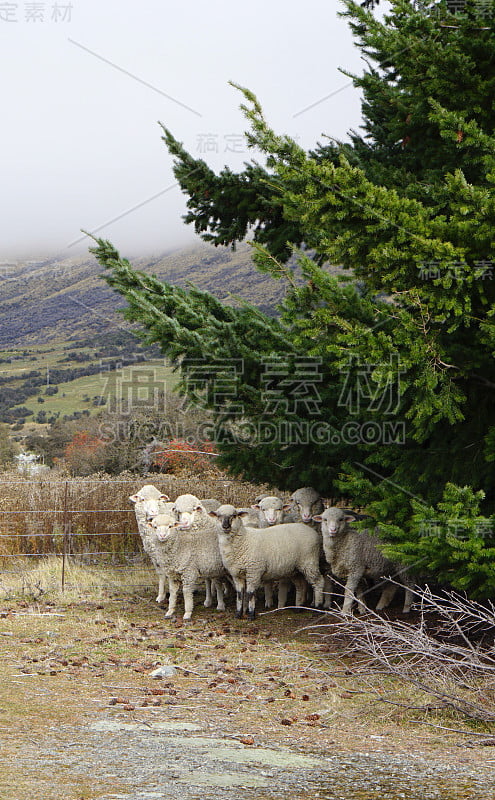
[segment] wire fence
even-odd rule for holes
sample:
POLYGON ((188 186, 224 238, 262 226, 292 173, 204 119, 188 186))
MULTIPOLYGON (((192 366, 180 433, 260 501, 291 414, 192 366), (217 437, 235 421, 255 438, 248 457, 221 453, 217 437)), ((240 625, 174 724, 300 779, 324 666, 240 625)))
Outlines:
POLYGON ((61 562, 61 585, 63 591, 68 560, 82 564, 111 564, 112 568, 141 571, 148 562, 143 552, 133 506, 129 498, 145 484, 151 483, 163 493, 174 499, 181 494, 190 493, 202 498, 213 497, 224 503, 230 503, 237 506, 250 506, 259 493, 274 493, 287 499, 289 494, 264 485, 256 485, 232 479, 204 476, 180 476, 158 473, 143 477, 134 475, 114 477, 103 474, 86 478, 69 478, 43 472, 37 477, 24 477, 17 473, 4 474, 0 478, 0 576, 27 573, 36 559, 58 556, 61 562))

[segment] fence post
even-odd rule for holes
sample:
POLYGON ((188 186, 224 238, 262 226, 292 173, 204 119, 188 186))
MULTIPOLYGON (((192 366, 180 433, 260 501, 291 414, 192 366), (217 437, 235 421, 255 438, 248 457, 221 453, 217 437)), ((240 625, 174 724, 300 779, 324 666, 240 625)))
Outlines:
POLYGON ((63 514, 63 543, 62 566, 61 589, 62 593, 64 592, 65 582, 65 570, 69 529, 68 499, 68 481, 65 481, 63 514))

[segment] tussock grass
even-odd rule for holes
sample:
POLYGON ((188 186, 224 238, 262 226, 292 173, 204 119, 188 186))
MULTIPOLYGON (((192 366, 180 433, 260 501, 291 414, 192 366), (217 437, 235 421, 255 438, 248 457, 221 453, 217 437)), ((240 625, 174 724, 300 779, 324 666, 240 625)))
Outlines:
POLYGON ((72 558, 66 558, 64 570, 64 586, 62 590, 62 576, 63 562, 60 556, 46 556, 33 564, 32 560, 20 559, 9 565, 9 570, 0 574, 0 600, 18 600, 18 599, 51 601, 55 603, 66 602, 102 602, 108 599, 109 595, 116 592, 125 595, 149 595, 150 601, 156 593, 156 575, 154 569, 144 562, 123 568, 106 564, 98 565, 85 565, 72 558))
POLYGON ((54 469, 31 479, 14 471, 0 473, 0 556, 23 555, 45 555, 63 552, 65 532, 65 552, 100 557, 103 553, 114 561, 123 562, 130 556, 140 554, 142 550, 133 508, 128 498, 146 483, 151 483, 172 499, 183 493, 193 493, 200 497, 215 497, 221 501, 242 506, 249 505, 257 494, 267 491, 267 487, 236 481, 216 472, 209 475, 191 475, 155 474, 143 478, 131 472, 113 476, 102 473, 86 478, 70 478, 54 469))

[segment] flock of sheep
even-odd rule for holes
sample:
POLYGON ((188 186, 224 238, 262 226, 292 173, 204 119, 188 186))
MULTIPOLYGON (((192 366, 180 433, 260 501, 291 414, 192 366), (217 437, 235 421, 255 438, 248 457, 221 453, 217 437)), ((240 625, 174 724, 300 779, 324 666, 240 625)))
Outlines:
POLYGON ((305 606, 309 584, 314 593, 310 601, 317 608, 331 608, 332 577, 345 584, 343 612, 349 614, 356 599, 360 610, 364 609, 363 598, 368 579, 381 582, 382 592, 376 610, 387 608, 401 582, 405 588, 404 614, 410 610, 413 600, 412 584, 406 570, 385 558, 379 547, 379 541, 372 532, 353 530, 351 523, 364 517, 349 510, 335 507, 325 508, 321 496, 309 486, 292 493, 289 503, 275 496, 258 496, 250 508, 239 508, 211 499, 200 499, 191 494, 180 495, 174 502, 152 485, 145 485, 131 497, 144 549, 153 562, 159 581, 158 603, 164 603, 168 586, 169 598, 166 618, 175 616, 178 593, 182 585, 185 621, 192 617, 194 591, 202 579, 206 586, 205 607, 212 606, 215 595, 218 610, 225 611, 225 589, 232 584, 236 595, 236 615, 241 618, 245 611, 250 619, 255 619, 256 591, 263 585, 266 609, 272 607, 274 587, 277 586, 277 608, 285 607, 291 583, 295 585, 295 606, 305 606))

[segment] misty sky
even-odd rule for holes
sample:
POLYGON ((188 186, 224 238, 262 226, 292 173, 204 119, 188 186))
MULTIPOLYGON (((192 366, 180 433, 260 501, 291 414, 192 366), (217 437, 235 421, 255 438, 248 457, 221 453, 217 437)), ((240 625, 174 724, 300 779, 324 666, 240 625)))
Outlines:
POLYGON ((2 72, 2 238, 0 258, 81 254, 87 251, 88 240, 75 244, 83 227, 109 239, 125 255, 151 254, 194 241, 194 232, 180 220, 186 204, 172 174, 172 160, 160 138, 159 120, 166 124, 195 156, 201 156, 216 169, 226 164, 238 169, 249 157, 242 136, 247 124, 238 108, 242 97, 227 83, 230 79, 253 90, 263 105, 267 119, 278 132, 293 135, 304 147, 312 147, 325 133, 341 139, 360 122, 359 95, 338 67, 361 73, 363 65, 345 21, 338 17, 339 0, 307 0, 303 4, 287 0, 253 0, 241 3, 213 0, 182 3, 165 0, 73 0, 69 2, 0 2, 0 60, 2 72))

